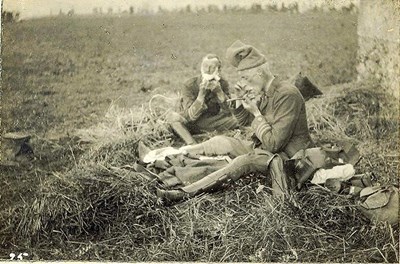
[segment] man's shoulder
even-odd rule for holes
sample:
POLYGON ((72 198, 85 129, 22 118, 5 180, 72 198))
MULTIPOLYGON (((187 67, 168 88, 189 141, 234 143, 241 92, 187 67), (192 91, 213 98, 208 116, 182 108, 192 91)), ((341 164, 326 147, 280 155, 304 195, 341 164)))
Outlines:
POLYGON ((284 81, 280 81, 278 86, 277 90, 280 94, 285 95, 301 96, 301 94, 299 90, 293 83, 288 80, 282 80, 284 81))
POLYGON ((304 102, 304 99, 299 90, 295 85, 288 80, 285 80, 281 81, 276 89, 276 93, 275 93, 277 97, 282 98, 282 97, 291 98, 296 101, 300 102, 304 102))
POLYGON ((200 77, 201 76, 196 76, 192 77, 188 79, 184 82, 184 87, 191 88, 197 87, 199 83, 200 77))

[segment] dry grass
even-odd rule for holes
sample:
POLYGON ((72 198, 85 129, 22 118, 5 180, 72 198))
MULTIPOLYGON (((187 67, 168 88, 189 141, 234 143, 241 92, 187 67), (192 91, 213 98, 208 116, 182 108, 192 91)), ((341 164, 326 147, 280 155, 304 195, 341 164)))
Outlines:
POLYGON ((398 108, 398 103, 395 99, 391 98, 377 87, 370 87, 366 84, 349 83, 337 87, 333 86, 323 98, 325 100, 315 99, 311 99, 307 104, 307 111, 310 128, 316 140, 332 139, 345 140, 357 140, 357 141, 386 139, 396 134, 397 130, 399 109, 398 108))
MULTIPOLYGON (((136 148, 138 140, 142 140, 153 147, 174 144, 173 138, 162 119, 155 118, 157 114, 144 111, 134 112, 111 106, 103 123, 91 129, 80 131, 81 139, 91 143, 92 149, 84 154, 73 169, 64 173, 54 173, 43 180, 37 190, 33 204, 23 204, 13 210, 8 224, 15 232, 14 236, 9 235, 13 243, 30 251, 35 259, 119 260, 128 261, 206 261, 299 262, 398 262, 399 232, 398 227, 371 223, 361 215, 352 198, 336 195, 319 186, 310 187, 303 191, 292 194, 297 203, 296 207, 290 202, 278 207, 271 198, 269 187, 258 192, 260 184, 268 186, 265 175, 249 175, 219 192, 202 195, 178 204, 166 204, 155 196, 156 182, 150 182, 137 173, 123 167, 135 162, 137 158, 136 148)), ((388 123, 387 134, 381 134, 380 142, 387 142, 397 132, 393 116, 397 112, 384 109, 370 113, 367 119, 357 120, 361 115, 342 102, 353 95, 378 96, 373 91, 363 90, 356 93, 344 89, 336 94, 316 99, 307 103, 310 121, 314 134, 314 138, 335 140, 342 137, 350 137, 346 131, 351 124, 356 124, 355 141, 369 141, 371 146, 376 141, 374 131, 365 131, 365 124, 379 116, 380 120, 388 123)), ((369 161, 372 169, 382 161, 386 171, 380 169, 387 183, 396 181, 397 174, 392 174, 398 166, 398 160, 375 159, 369 161)), ((389 155, 396 148, 387 144, 380 148, 389 155)), ((362 161, 357 170, 368 169, 367 161, 362 161)), ((371 149, 360 149, 366 156, 371 149)), ((391 101, 381 99, 381 104, 391 101)), ((361 100, 358 104, 364 104, 368 101, 361 100)))
MULTIPOLYGON (((332 194, 320 188, 313 188, 294 194, 298 207, 288 203, 278 210, 273 202, 268 187, 257 193, 260 184, 268 186, 265 175, 248 175, 221 192, 200 196, 179 204, 164 204, 155 197, 156 182, 149 182, 125 167, 137 160, 136 146, 139 139, 154 148, 178 143, 162 121, 162 112, 146 112, 147 107, 132 110, 128 108, 146 103, 154 93, 176 94, 183 80, 197 73, 200 59, 205 53, 212 52, 222 56, 230 44, 237 39, 245 40, 265 52, 275 73, 292 76, 301 71, 321 87, 354 80, 357 49, 356 16, 336 13, 298 14, 270 13, 266 15, 242 14, 224 15, 220 14, 110 18, 81 17, 60 19, 41 19, 8 25, 4 28, 3 69, 3 105, 2 129, 26 130, 44 138, 51 134, 65 134, 78 127, 95 126, 79 132, 80 142, 50 142, 40 138, 36 141, 34 165, 41 164, 28 170, 2 168, 2 182, 9 192, 3 192, 0 220, 0 256, 7 256, 11 252, 27 251, 33 259, 57 260, 196 261, 317 262, 398 262, 398 227, 370 223, 361 217, 352 200, 332 194), (106 117, 99 122, 112 100, 119 100, 108 109, 106 117), (10 192, 14 196, 4 199, 10 192)), ((332 88, 325 96, 306 103, 314 139, 322 140, 349 139, 358 144, 363 156, 357 167, 357 172, 373 171, 378 173, 382 182, 396 184, 398 177, 398 104, 372 89, 355 90, 356 83, 332 88), (375 98, 379 98, 379 108, 373 103, 375 98)), ((226 64, 223 69, 224 76, 234 83, 236 76, 234 69, 226 64)))

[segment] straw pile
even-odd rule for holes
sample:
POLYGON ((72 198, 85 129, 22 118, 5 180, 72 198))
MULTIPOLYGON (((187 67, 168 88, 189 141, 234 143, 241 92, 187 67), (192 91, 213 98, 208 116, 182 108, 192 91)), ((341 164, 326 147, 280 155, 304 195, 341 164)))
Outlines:
MULTIPOLYGON (((13 242, 33 251, 37 259, 117 260, 130 261, 238 261, 273 262, 399 262, 399 229, 383 224, 372 224, 360 215, 351 198, 337 195, 317 186, 292 194, 296 204, 288 202, 280 207, 272 200, 266 175, 249 175, 217 193, 202 195, 178 204, 166 204, 155 196, 156 182, 151 182, 124 166, 133 164, 137 158, 136 147, 139 139, 153 148, 176 144, 163 120, 144 110, 137 112, 128 111, 112 106, 104 122, 95 128, 79 132, 81 139, 92 144, 92 150, 84 154, 73 169, 64 173, 55 173, 47 177, 38 188, 33 204, 25 204, 16 209, 10 222, 18 235, 13 242)), ((349 96, 342 92, 335 95, 312 100, 307 106, 314 138, 334 140, 344 136, 349 138, 348 129, 350 123, 361 129, 364 124, 358 121, 357 111, 345 109, 349 96), (336 119, 349 116, 346 122, 336 119)), ((393 116, 382 117, 383 107, 370 113, 367 122, 377 117, 388 124, 388 136, 398 132, 392 128, 393 116)), ((356 139, 373 141, 375 134, 356 129, 356 139)), ((384 151, 389 152, 393 150, 388 143, 384 151)))
POLYGON ((359 84, 350 83, 345 84, 340 87, 332 87, 322 98, 312 99, 306 103, 309 126, 316 140, 357 140, 361 141, 368 140, 388 139, 398 132, 398 119, 399 109, 398 102, 385 93, 380 91, 379 87, 369 87, 365 84, 359 84))

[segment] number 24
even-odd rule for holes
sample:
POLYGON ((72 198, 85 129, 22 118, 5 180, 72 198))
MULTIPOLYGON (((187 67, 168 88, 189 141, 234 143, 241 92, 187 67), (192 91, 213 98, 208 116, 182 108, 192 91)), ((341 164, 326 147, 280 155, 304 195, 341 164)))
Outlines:
POLYGON ((16 257, 17 256, 13 253, 10 253, 10 260, 17 260, 15 259, 22 260, 23 258, 24 255, 25 257, 28 256, 28 253, 21 253, 16 257))

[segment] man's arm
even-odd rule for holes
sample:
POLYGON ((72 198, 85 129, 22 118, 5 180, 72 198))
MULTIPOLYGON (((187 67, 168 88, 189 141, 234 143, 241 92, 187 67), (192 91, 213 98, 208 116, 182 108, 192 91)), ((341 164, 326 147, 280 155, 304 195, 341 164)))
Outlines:
MULTIPOLYGON (((253 114, 244 108, 241 100, 234 100, 230 102, 229 101, 229 105, 231 112, 237 120, 239 125, 242 126, 246 126, 250 125, 250 124, 253 119, 253 114)), ((243 98, 244 92, 244 91, 242 87, 238 82, 234 87, 234 92, 232 98, 232 99, 237 98, 243 98)))
MULTIPOLYGON (((250 125, 251 121, 253 120, 253 116, 250 112, 245 109, 244 109, 243 105, 239 105, 241 106, 231 108, 233 114, 237 120, 240 126, 246 126, 250 125)), ((234 106, 235 102, 236 101, 232 101, 234 102, 231 102, 234 106)))
POLYGON ((190 121, 196 121, 201 115, 208 108, 205 102, 205 91, 200 87, 198 93, 194 92, 197 90, 195 86, 197 81, 193 80, 186 82, 181 92, 181 108, 183 117, 190 121))
POLYGON ((251 126, 254 130, 255 134, 261 142, 264 149, 273 153, 279 152, 288 142, 293 132, 293 130, 299 117, 303 102, 302 98, 301 98, 295 94, 283 94, 276 102, 274 106, 274 120, 268 120, 268 114, 255 116, 251 126))

